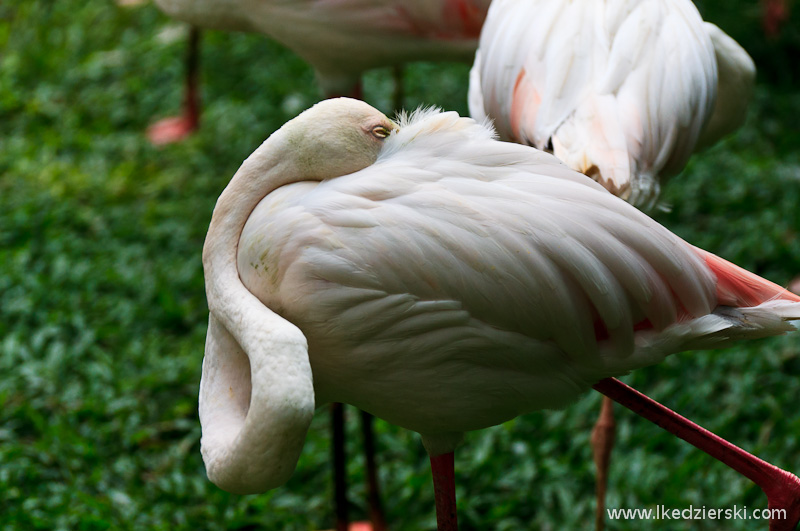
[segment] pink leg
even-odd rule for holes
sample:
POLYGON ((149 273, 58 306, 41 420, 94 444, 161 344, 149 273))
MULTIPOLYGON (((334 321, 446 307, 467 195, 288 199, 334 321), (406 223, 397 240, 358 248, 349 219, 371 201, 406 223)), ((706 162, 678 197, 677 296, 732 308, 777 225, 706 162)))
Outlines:
POLYGON ((605 522, 605 502, 608 479, 608 473, 611 451, 614 445, 616 425, 613 412, 613 401, 607 397, 603 397, 600 414, 591 434, 591 442, 596 470, 596 494, 597 502, 595 524, 596 531, 603 531, 605 522))
POLYGON ((185 92, 182 115, 175 117, 165 118, 151 125, 147 131, 147 137, 153 145, 162 145, 181 141, 195 131, 199 126, 200 109, 198 85, 198 74, 200 30, 192 25, 190 29, 186 60, 185 92))
POLYGON ((454 452, 444 454, 430 457, 431 466, 433 478, 437 520, 437 527, 438 531, 458 531, 455 486, 454 471, 454 452))
POLYGON ((599 382, 593 387, 598 391, 710 455, 745 476, 758 485, 767 496, 769 509, 784 509, 786 518, 770 519, 769 531, 790 531, 795 529, 800 519, 800 478, 768 463, 756 457, 656 402, 616 379, 610 378, 599 382))

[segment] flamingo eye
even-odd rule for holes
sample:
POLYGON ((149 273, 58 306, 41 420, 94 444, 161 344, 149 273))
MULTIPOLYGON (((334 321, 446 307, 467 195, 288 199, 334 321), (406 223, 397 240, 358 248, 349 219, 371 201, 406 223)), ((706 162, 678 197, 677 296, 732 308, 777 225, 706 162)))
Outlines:
POLYGON ((383 126, 378 126, 372 127, 372 133, 376 138, 380 139, 384 139, 390 135, 390 130, 383 126))

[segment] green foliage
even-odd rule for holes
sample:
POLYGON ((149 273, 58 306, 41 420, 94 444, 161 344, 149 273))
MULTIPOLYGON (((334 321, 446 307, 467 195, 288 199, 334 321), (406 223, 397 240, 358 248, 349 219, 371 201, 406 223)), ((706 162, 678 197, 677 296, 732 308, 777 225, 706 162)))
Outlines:
MULTIPOLYGON (((204 111, 202 131, 180 145, 156 150, 141 134, 152 120, 175 111, 180 105, 185 28, 161 15, 152 5, 126 9, 104 1, 15 2, 0 5, 0 310, 0 525, 7 529, 303 529, 331 527, 333 521, 327 412, 317 414, 296 474, 287 485, 261 496, 234 496, 208 483, 200 457, 196 401, 207 315, 199 255, 214 201, 239 164, 272 130, 318 99, 311 70, 293 55, 261 36, 204 32, 202 68, 204 111)), ((688 240, 784 284, 800 270, 798 134, 792 120, 800 110, 798 93, 762 85, 748 124, 739 134, 693 159, 688 169, 666 187, 665 199, 673 208, 658 218, 688 240)), ((564 411, 535 413, 486 431, 469 434, 456 459, 460 518, 463 529, 588 529, 592 523, 594 483, 588 439, 600 400, 594 393, 564 411)), ((800 417, 797 413, 800 338, 790 337, 757 342, 724 351, 684 354, 628 377, 635 386, 779 466, 798 472, 800 417)), ((620 429, 611 472, 609 507, 654 506, 765 507, 765 497, 747 481, 655 427, 617 408, 620 429)), ((433 496, 426 456, 416 435, 378 421, 377 432, 385 507, 394 529, 434 528, 433 496)), ((406 69, 408 107, 431 102, 464 113, 467 66, 415 65, 406 69)), ((366 515, 362 460, 358 454, 358 428, 351 408, 349 473, 354 516, 366 515)), ((389 70, 378 70, 365 78, 365 98, 389 112, 392 86, 389 70)), ((609 522, 610 529, 642 529, 642 521, 609 522)), ((726 522, 728 529, 752 529, 748 522, 726 522)), ((717 529, 711 521, 687 527, 717 529)))

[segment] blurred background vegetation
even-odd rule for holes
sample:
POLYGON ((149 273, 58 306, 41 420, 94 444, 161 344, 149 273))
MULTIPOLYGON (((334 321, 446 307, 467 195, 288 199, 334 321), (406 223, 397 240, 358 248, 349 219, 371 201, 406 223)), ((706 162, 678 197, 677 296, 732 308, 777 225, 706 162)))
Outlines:
MULTIPOLYGON (((296 473, 286 486, 256 497, 223 493, 207 481, 200 456, 196 401, 207 318, 200 253, 215 199, 243 159, 272 131, 319 98, 311 70, 291 53, 259 35, 205 32, 202 45, 203 120, 200 131, 182 144, 154 149, 142 134, 150 122, 177 111, 181 101, 186 27, 166 18, 150 3, 125 8, 107 0, 5 1, 0 4, 0 527, 6 529, 322 529, 334 525, 327 413, 318 412, 296 473)), ((800 127, 800 60, 800 27, 796 10, 779 37, 765 38, 757 0, 698 0, 703 17, 720 25, 751 52, 759 68, 759 87, 747 125, 732 138, 694 158, 687 169, 666 186, 665 200, 674 207, 657 218, 688 240, 784 285, 800 271, 800 127)), ((588 438, 599 407, 599 395, 593 393, 565 411, 534 413, 491 429, 469 434, 455 462, 462 529, 590 529, 593 521, 594 477, 588 438)), ((686 353, 625 378, 629 383, 732 441, 785 469, 800 473, 800 333, 717 352, 686 353)), ((766 507, 766 498, 750 482, 654 426, 617 407, 620 427, 610 477, 609 507, 766 507)), ((417 435, 378 421, 380 474, 386 511, 393 529, 431 529, 436 525, 428 462, 417 435)), ((417 65, 407 68, 406 108, 432 102, 466 115, 467 65, 417 65)), ((353 516, 365 516, 363 465, 354 411, 350 408, 349 471, 353 516)), ((365 99, 389 112, 392 84, 389 70, 377 70, 365 77, 365 99)), ((720 529, 720 521, 674 523, 608 522, 609 529, 720 529)), ((728 521, 725 529, 767 529, 749 522, 728 521)))

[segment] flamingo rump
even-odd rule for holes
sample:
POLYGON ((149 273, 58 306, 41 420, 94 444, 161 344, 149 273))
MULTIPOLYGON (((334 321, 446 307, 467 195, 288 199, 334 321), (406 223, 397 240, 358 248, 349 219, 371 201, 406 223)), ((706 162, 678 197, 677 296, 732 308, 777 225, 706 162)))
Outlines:
MULTIPOLYGON (((457 529, 452 454, 466 431, 488 427, 533 410, 567 406, 596 385, 602 392, 608 378, 659 362, 669 354, 685 350, 722 347, 736 340, 782 334, 795 329, 788 321, 800 319, 800 297, 684 241, 589 178, 566 167, 553 156, 530 147, 495 141, 492 129, 451 112, 419 111, 396 124, 362 101, 339 99, 323 101, 274 132, 242 165, 218 199, 202 251, 210 316, 200 392, 201 448, 210 480, 233 493, 258 493, 282 485, 294 470, 314 409, 330 402, 350 403, 385 420, 420 433, 433 465, 439 529, 457 529)), ((786 487, 776 483, 767 491, 771 505, 798 503, 794 476, 785 474, 786 487)), ((754 458, 747 465, 760 470, 765 466, 754 458)), ((713 453, 713 441, 699 443, 713 453)))

